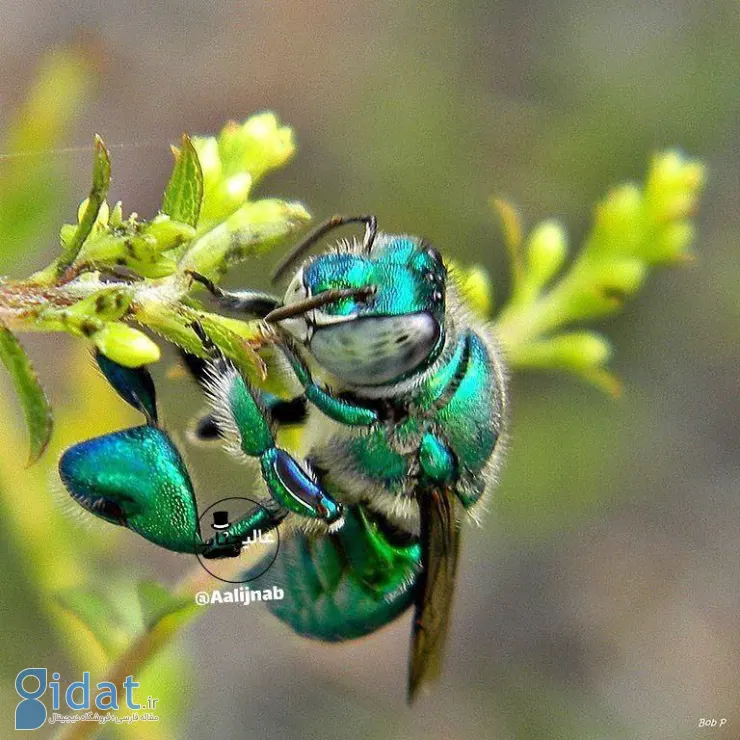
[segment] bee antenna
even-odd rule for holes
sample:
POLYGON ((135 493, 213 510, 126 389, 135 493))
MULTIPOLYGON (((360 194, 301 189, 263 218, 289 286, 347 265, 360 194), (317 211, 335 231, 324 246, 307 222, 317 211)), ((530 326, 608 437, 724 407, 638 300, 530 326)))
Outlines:
POLYGON ((335 215, 324 222, 297 244, 293 248, 279 263, 274 270, 271 278, 273 283, 283 277, 290 267, 325 235, 335 229, 350 223, 364 223, 366 228, 362 246, 364 252, 369 255, 371 251, 377 232, 377 217, 373 215, 351 216, 343 216, 335 215))
POLYGON ((360 300, 365 300, 376 292, 377 286, 372 285, 358 288, 328 290, 299 302, 278 307, 265 316, 264 320, 269 323, 273 323, 304 314, 313 309, 346 298, 354 298, 360 300))

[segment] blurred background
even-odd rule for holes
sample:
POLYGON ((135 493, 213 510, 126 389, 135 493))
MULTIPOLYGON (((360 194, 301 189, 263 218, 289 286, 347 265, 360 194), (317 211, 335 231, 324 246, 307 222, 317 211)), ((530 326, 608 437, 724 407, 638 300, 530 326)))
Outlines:
MULTIPOLYGON (((302 200, 318 220, 333 213, 374 212, 385 230, 424 234, 448 257, 485 265, 494 277, 499 306, 506 294, 508 269, 500 230, 486 199, 494 193, 515 202, 527 224, 552 215, 563 220, 576 246, 587 229, 595 202, 615 183, 642 176, 653 151, 674 146, 705 161, 710 176, 698 218, 697 261, 683 269, 660 270, 623 314, 603 326, 618 348, 612 367, 624 379, 625 393, 617 402, 571 378, 523 374, 512 379, 512 443, 501 485, 482 528, 466 530, 451 638, 442 679, 411 711, 404 703, 409 617, 354 644, 327 646, 302 640, 257 606, 207 609, 137 680, 160 700, 158 728, 134 726, 129 737, 390 738, 590 739, 740 737, 740 349, 740 8, 735 0, 591 3, 514 1, 340 2, 90 2, 23 3, 0 0, 0 142, 0 272, 21 278, 51 260, 62 220, 70 221, 89 187, 92 135, 98 131, 110 146, 113 162, 111 198, 147 217, 154 213, 171 168, 169 145, 183 132, 216 133, 227 120, 270 108, 297 130, 298 157, 261 186, 261 193, 302 200), (727 718, 724 729, 698 728, 701 718, 727 718)), ((79 635, 58 629, 57 589, 90 583, 119 602, 124 619, 131 582, 144 577, 172 585, 192 566, 188 559, 163 552, 127 532, 79 525, 57 503, 52 471, 64 446, 138 421, 96 376, 81 346, 66 336, 24 337, 57 412, 54 444, 40 464, 25 471, 26 442, 21 413, 3 374, 0 385, 5 410, 0 428, 0 546, 2 554, 0 701, 4 737, 10 737, 18 670, 44 665, 70 679, 105 659, 79 635)), ((251 481, 220 452, 186 448, 182 429, 202 403, 184 379, 168 378, 167 360, 157 369, 166 424, 185 449, 202 505, 229 495, 249 495, 251 481)), ((265 287, 274 255, 231 272, 227 284, 265 287)))

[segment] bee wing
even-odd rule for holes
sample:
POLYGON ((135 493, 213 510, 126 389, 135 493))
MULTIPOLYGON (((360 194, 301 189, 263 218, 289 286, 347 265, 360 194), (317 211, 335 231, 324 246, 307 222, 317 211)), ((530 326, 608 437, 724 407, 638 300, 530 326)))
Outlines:
POLYGON ((438 677, 440 671, 443 651, 449 624, 458 560, 460 541, 460 527, 455 513, 456 499, 449 489, 442 487, 433 489, 419 498, 421 526, 422 570, 417 588, 412 633, 407 700, 412 703, 422 682, 438 677))

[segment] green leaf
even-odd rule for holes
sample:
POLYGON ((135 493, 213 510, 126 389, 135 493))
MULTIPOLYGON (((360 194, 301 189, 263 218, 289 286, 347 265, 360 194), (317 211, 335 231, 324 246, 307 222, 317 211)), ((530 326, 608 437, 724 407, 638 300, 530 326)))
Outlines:
POLYGON ((5 325, 0 322, 0 358, 10 374, 23 409, 30 435, 30 449, 28 465, 37 461, 47 447, 53 428, 53 420, 51 407, 29 358, 16 337, 5 325))
POLYGON ((165 586, 153 581, 142 581, 137 584, 137 589, 144 626, 148 630, 168 616, 176 614, 184 610, 188 610, 194 603, 191 596, 173 595, 165 586))
POLYGON ((95 151, 93 173, 93 183, 90 191, 85 209, 73 237, 65 247, 62 254, 56 264, 57 275, 61 275, 75 260, 83 244, 91 232, 106 197, 110 182, 111 168, 109 154, 102 139, 96 134, 95 141, 95 151))
POLYGON ((161 211, 175 220, 193 227, 197 225, 200 214, 203 196, 203 175, 198 154, 188 134, 182 134, 182 147, 178 150, 173 147, 176 163, 171 177, 165 190, 161 211))
POLYGON ((60 606, 81 621, 108 655, 113 656, 126 644, 127 638, 126 632, 115 618, 116 610, 113 604, 104 595, 83 587, 73 587, 57 592, 56 599, 60 606))

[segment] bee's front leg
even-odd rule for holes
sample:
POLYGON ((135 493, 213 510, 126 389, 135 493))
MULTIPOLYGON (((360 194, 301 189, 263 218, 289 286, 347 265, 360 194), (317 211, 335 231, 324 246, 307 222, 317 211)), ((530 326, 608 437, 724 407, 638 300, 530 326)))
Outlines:
POLYGON ((191 278, 205 287, 216 299, 221 306, 236 312, 262 318, 280 305, 280 299, 270 294, 255 290, 227 291, 219 287, 208 278, 192 270, 187 271, 191 278))
POLYGON ((288 360, 298 380, 304 388, 305 398, 331 419, 348 426, 370 426, 378 422, 379 418, 378 414, 375 410, 339 399, 314 381, 308 368, 304 363, 287 343, 281 343, 280 347, 288 360))

